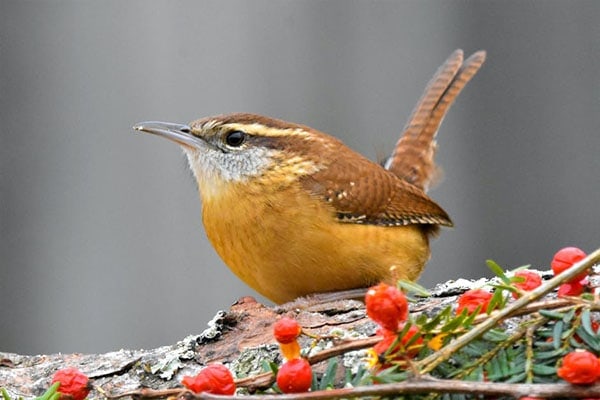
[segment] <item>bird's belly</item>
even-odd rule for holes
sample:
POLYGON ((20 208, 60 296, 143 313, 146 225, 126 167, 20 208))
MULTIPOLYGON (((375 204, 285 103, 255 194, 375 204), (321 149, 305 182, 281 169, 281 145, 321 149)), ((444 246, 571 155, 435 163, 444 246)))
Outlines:
POLYGON ((429 256, 428 235, 420 225, 397 226, 391 227, 339 222, 330 210, 307 195, 307 199, 301 199, 302 194, 279 199, 275 196, 263 202, 256 201, 243 208, 239 200, 231 205, 222 199, 216 204, 205 203, 203 217, 206 232, 217 252, 234 273, 262 295, 278 303, 282 303, 308 294, 366 287, 383 280, 405 279, 414 280, 419 276, 429 256))

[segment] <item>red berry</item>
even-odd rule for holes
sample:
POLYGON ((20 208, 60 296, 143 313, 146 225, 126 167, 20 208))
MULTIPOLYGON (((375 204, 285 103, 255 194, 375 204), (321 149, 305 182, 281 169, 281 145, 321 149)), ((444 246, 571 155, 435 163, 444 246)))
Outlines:
POLYGON ((367 293, 365 299, 367 314, 372 320, 380 325, 385 329, 392 331, 397 331, 399 324, 408 318, 408 303, 406 298, 402 292, 393 286, 383 283, 370 288, 367 293))
POLYGON ((481 289, 473 289, 466 292, 459 296, 458 300, 458 305, 456 310, 456 314, 460 314, 465 308, 468 314, 473 313, 479 306, 479 313, 485 313, 488 307, 490 301, 492 297, 491 293, 485 290, 481 289))
POLYGON ((309 363, 304 358, 297 358, 286 362, 279 368, 276 379, 277 384, 282 392, 287 393, 295 393, 306 392, 310 389, 312 382, 312 369, 309 363))
MULTIPOLYGON (((555 275, 557 275, 563 272, 568 269, 574 264, 586 257, 586 254, 581 249, 574 247, 565 247, 557 252, 554 256, 551 262, 551 267, 555 275)), ((577 282, 582 280, 587 277, 587 271, 583 271, 583 272, 573 278, 570 282, 577 282)))
MULTIPOLYGON (((394 355, 396 352, 400 358, 403 356, 413 357, 417 355, 423 343, 423 338, 419 336, 410 345, 408 344, 415 335, 419 335, 419 330, 417 326, 411 325, 404 336, 399 339, 396 347, 388 352, 388 349, 395 343, 398 335, 397 332, 387 330, 382 328, 377 331, 375 334, 384 338, 372 348, 380 356, 386 353, 394 355)), ((403 326, 400 326, 398 331, 403 330, 403 326)))
POLYGON ((570 383, 575 384, 593 384, 600 376, 600 360, 592 353, 586 350, 576 350, 566 355, 563 359, 561 367, 557 371, 558 376, 570 383))
POLYGON ((382 340, 374 345, 373 350, 379 355, 383 355, 390 347, 396 339, 396 332, 392 331, 382 328, 381 328, 376 331, 376 336, 381 336, 382 340))
POLYGON ((182 384, 194 393, 208 392, 213 394, 234 395, 236 388, 233 377, 228 368, 221 364, 212 364, 201 370, 196 376, 184 376, 182 380, 182 384))
POLYGON ((286 344, 293 342, 299 336, 301 332, 301 328, 297 321, 291 318, 284 317, 275 322, 274 327, 274 334, 275 338, 279 343, 286 344))
MULTIPOLYGON (((522 270, 515 273, 514 276, 517 277, 524 278, 524 281, 514 283, 514 286, 524 291, 529 291, 533 290, 538 287, 542 284, 542 280, 539 274, 533 271, 527 270, 522 270)), ((513 291, 512 295, 514 298, 518 298, 519 294, 513 291)))
POLYGON ((564 283, 559 286, 557 295, 558 297, 571 296, 578 296, 582 294, 585 290, 585 285, 580 282, 582 281, 576 281, 564 283))
POLYGON ((57 371, 53 376, 52 383, 61 382, 58 391, 61 395, 60 398, 68 397, 73 400, 82 400, 86 398, 91 389, 88 377, 77 369, 75 368, 66 368, 57 371))

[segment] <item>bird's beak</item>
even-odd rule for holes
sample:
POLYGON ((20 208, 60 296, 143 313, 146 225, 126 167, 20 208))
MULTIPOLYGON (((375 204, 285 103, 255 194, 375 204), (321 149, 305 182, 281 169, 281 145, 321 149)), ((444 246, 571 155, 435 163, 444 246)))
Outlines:
POLYGON ((197 148, 202 146, 202 140, 192 134, 190 126, 181 124, 153 121, 148 121, 139 123, 133 126, 134 130, 145 132, 165 137, 170 140, 174 141, 183 146, 197 148))

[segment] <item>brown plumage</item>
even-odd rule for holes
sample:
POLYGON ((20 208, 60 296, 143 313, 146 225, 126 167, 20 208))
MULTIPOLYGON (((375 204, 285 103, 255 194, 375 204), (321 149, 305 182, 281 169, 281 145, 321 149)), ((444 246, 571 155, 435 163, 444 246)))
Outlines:
POLYGON ((301 178, 302 185, 308 191, 317 195, 335 209, 336 217, 342 222, 381 225, 386 226, 397 226, 413 224, 426 224, 452 226, 452 222, 444 210, 424 194, 422 190, 408 183, 363 157, 347 154, 349 149, 344 147, 339 149, 336 153, 337 158, 328 164, 327 168, 321 170, 313 174, 301 178))
POLYGON ((485 51, 479 51, 473 54, 463 64, 463 50, 456 50, 438 70, 427 86, 421 98, 412 113, 400 139, 386 165, 388 170, 412 184, 426 191, 436 175, 436 165, 434 159, 436 148, 435 137, 446 113, 461 91, 484 63, 486 56, 485 51))

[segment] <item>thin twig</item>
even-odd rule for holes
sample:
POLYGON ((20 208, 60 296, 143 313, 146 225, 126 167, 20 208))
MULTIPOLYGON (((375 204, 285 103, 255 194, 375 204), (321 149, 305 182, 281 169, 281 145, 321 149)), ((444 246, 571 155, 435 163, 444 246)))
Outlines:
MULTIPOLYGON (((524 315, 531 314, 540 310, 547 310, 570 306, 573 304, 573 300, 570 298, 557 298, 555 299, 551 299, 534 302, 526 305, 526 306, 516 310, 504 318, 510 318, 519 316, 524 315)), ((476 317, 473 324, 479 324, 490 318, 496 316, 499 312, 499 310, 496 310, 489 314, 481 314, 476 317)))
MULTIPOLYGON (((515 332, 512 336, 505 340, 499 343, 493 348, 474 361, 471 365, 466 367, 459 375, 454 376, 450 375, 450 377, 455 378, 463 378, 467 376, 473 372, 477 367, 485 365, 489 361, 498 354, 501 350, 505 349, 510 346, 517 341, 521 339, 528 329, 522 327, 520 331, 515 332)), ((536 326, 540 324, 536 324, 536 326)))
POLYGON ((320 352, 309 357, 308 360, 310 364, 315 364, 333 357, 344 354, 351 351, 359 350, 373 346, 383 339, 381 336, 376 336, 372 337, 366 338, 361 339, 349 340, 331 348, 320 351, 320 352))

